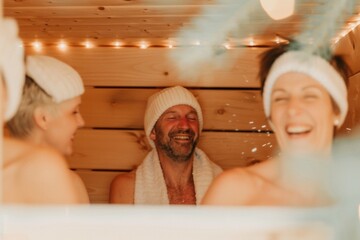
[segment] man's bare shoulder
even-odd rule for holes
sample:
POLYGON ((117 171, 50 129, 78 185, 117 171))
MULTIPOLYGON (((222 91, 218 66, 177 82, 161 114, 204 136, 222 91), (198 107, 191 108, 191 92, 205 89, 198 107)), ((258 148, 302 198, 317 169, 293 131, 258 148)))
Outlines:
POLYGON ((136 172, 135 170, 128 173, 121 174, 115 177, 111 183, 109 201, 110 199, 110 203, 131 204, 135 203, 134 202, 134 198, 135 184, 136 172))
POLYGON ((262 180, 259 176, 250 171, 245 168, 235 168, 230 170, 225 171, 218 176, 211 185, 202 202, 203 204, 210 205, 247 205, 251 200, 254 196, 261 185, 262 180))

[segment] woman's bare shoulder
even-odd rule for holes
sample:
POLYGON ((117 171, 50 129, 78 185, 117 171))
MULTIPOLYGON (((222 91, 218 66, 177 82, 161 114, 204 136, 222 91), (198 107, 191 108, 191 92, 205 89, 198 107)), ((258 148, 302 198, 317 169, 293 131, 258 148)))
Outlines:
POLYGON ((258 180, 258 176, 250 172, 245 168, 237 168, 225 171, 218 176, 211 185, 208 190, 202 202, 203 204, 214 205, 246 205, 248 201, 250 201, 253 195, 256 190, 256 183, 258 180))

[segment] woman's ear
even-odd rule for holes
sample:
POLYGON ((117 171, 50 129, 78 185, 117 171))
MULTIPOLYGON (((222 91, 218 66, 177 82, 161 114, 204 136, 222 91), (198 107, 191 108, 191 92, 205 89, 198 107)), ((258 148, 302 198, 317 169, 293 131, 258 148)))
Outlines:
POLYGON ((271 128, 273 132, 275 132, 275 128, 272 122, 270 117, 268 118, 267 119, 267 120, 269 124, 269 125, 271 128))
POLYGON ((41 129, 45 131, 47 130, 50 118, 50 114, 49 113, 45 108, 41 107, 37 107, 34 111, 33 117, 34 119, 35 125, 41 129))
POLYGON ((5 117, 6 109, 8 104, 8 100, 6 88, 1 72, 0 73, 0 79, 2 86, 2 96, 1 100, 2 100, 1 106, 2 116, 3 121, 5 122, 5 117))

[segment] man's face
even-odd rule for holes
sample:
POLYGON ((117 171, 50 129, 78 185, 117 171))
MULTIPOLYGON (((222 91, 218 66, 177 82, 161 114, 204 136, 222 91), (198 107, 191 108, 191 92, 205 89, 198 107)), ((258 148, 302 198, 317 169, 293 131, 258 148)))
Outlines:
POLYGON ((199 134, 199 122, 197 113, 194 108, 187 105, 176 105, 166 110, 157 121, 149 137, 154 141, 160 156, 160 154, 164 154, 168 157, 177 162, 184 162, 190 160, 193 154, 195 148, 198 142, 199 134))

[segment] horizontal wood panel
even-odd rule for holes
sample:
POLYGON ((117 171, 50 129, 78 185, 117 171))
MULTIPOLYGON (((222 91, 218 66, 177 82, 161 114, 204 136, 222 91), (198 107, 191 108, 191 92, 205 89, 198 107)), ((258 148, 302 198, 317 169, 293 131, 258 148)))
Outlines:
MULTIPOLYGON (((165 1, 143 0, 106 0, 105 2, 102 0, 53 0, 49 1, 39 0, 28 0, 24 1, 10 0, 3 0, 5 7, 24 7, 41 6, 39 7, 46 6, 90 6, 88 5, 97 6, 101 6, 105 5, 112 6, 135 5, 195 5, 200 5, 216 3, 218 2, 214 0, 175 0, 165 1)), ((310 1, 302 1, 298 3, 298 5, 311 6, 315 6, 319 3, 310 1)), ((324 0, 317 2, 322 2, 326 0, 324 0)))
MULTIPOLYGON (((202 108, 204 119, 204 129, 219 130, 234 130, 232 131, 250 130, 254 131, 260 129, 263 131, 270 129, 263 111, 262 102, 260 91, 244 90, 215 90, 211 89, 201 90, 195 90, 189 89, 198 100, 202 108)), ((143 122, 147 99, 152 95, 161 89, 130 89, 96 88, 87 88, 82 100, 81 111, 86 123, 86 127, 111 128, 120 128, 143 129, 143 122)))
POLYGON ((96 6, 101 6, 105 5, 110 6, 138 5, 161 5, 165 3, 168 5, 196 5, 207 4, 215 2, 214 0, 177 0, 167 1, 141 0, 105 0, 107 1, 99 0, 53 0, 49 1, 39 0, 27 0, 25 1, 3 0, 5 7, 20 7, 43 6, 87 6, 91 5, 96 6))
MULTIPOLYGON (((143 16, 149 16, 160 15, 164 17, 171 15, 196 16, 204 6, 194 5, 179 5, 157 6, 151 5, 129 6, 130 5, 122 6, 94 6, 90 5, 82 6, 71 5, 69 6, 60 6, 38 7, 8 7, 4 8, 4 16, 11 16, 17 18, 41 17, 48 18, 63 18, 70 17, 74 18, 91 17, 101 17, 106 16, 110 17, 123 16, 121 17, 128 16, 136 17, 143 16)), ((207 7, 221 10, 223 6, 217 6, 207 5, 207 7)))
POLYGON ((348 114, 343 125, 339 131, 342 134, 350 133, 354 131, 355 128, 359 128, 360 126, 360 72, 349 78, 349 88, 348 93, 349 109, 348 114))
MULTIPOLYGON (((203 70, 199 68, 200 75, 194 80, 184 79, 174 64, 169 58, 170 51, 178 51, 181 49, 150 48, 146 49, 130 48, 101 48, 101 47, 89 49, 76 47, 69 47, 64 53, 55 47, 46 47, 43 53, 57 58, 69 64, 77 70, 83 78, 86 86, 165 86, 178 85, 200 87, 259 87, 260 84, 257 78, 258 64, 258 55, 264 51, 264 48, 251 48, 233 49, 228 51, 230 59, 237 59, 234 64, 230 64, 221 69, 217 69, 213 66, 204 66, 203 70)), ((30 54, 36 53, 31 47, 26 50, 30 54)))
MULTIPOLYGON (((140 164, 150 149, 143 131, 109 130, 101 130, 83 129, 78 132, 74 142, 74 153, 69 162, 71 168, 76 169, 100 169, 129 170, 133 169, 140 164)), ((258 133, 224 132, 203 132, 198 146, 205 151, 211 160, 217 163, 225 169, 240 166, 245 166, 255 160, 264 160, 271 156, 274 148, 276 148, 274 134, 258 133)))
MULTIPOLYGON (((71 17, 75 18, 92 17, 99 17, 108 16, 112 17, 123 16, 121 17, 128 16, 136 17, 143 16, 161 16, 165 17, 170 16, 196 16, 199 12, 212 13, 221 14, 227 11, 227 8, 226 4, 220 4, 182 5, 125 5, 119 6, 103 4, 99 5, 94 5, 88 4, 84 6, 80 6, 75 3, 73 4, 64 6, 60 5, 46 6, 47 7, 30 5, 26 6, 6 7, 4 9, 4 15, 19 18, 39 17, 48 18, 64 18, 71 17), (209 9, 218 10, 216 11, 209 11, 209 9), (207 11, 202 11, 206 7, 207 11)), ((310 14, 311 13, 322 14, 315 8, 313 3, 308 5, 299 5, 294 15, 310 14)), ((270 19, 264 11, 251 12, 252 19, 256 20, 263 19, 270 19)), ((260 3, 258 6, 261 11, 260 3)), ((321 9, 320 11, 325 11, 325 9, 321 9)))
MULTIPOLYGON (((160 24, 158 25, 167 24, 173 24, 177 25, 184 24, 189 24, 193 19, 189 16, 167 16, 166 18, 159 16, 152 16, 138 17, 130 16, 126 17, 120 16, 114 17, 87 18, 45 18, 46 17, 38 18, 18 18, 17 21, 20 26, 28 27, 29 26, 59 26, 63 25, 65 26, 69 25, 74 26, 85 26, 94 27, 100 25, 112 26, 116 25, 139 24, 143 26, 147 24, 160 24)), ((298 24, 302 22, 300 18, 293 17, 285 22, 278 22, 274 24, 276 26, 292 24, 298 24)), ((263 21, 259 20, 253 23, 255 24, 268 24, 268 19, 263 21)))
MULTIPOLYGON (((102 36, 107 36, 104 34, 112 33, 127 36, 127 32, 132 32, 141 31, 146 32, 147 30, 150 34, 153 31, 155 34, 157 32, 167 34, 173 34, 180 30, 183 27, 190 27, 190 24, 182 23, 171 23, 173 24, 165 23, 156 24, 146 23, 142 23, 140 27, 138 23, 129 23, 123 24, 109 25, 101 23, 99 20, 97 25, 78 25, 71 23, 67 25, 63 24, 55 25, 42 25, 20 26, 20 34, 25 33, 32 33, 38 34, 42 32, 47 33, 63 33, 65 38, 69 32, 78 32, 79 37, 83 37, 85 35, 80 35, 89 32, 98 32, 102 36)), ((272 26, 271 31, 275 32, 282 31, 292 31, 294 27, 294 23, 290 22, 291 23, 285 23, 272 26)), ((264 23, 255 24, 250 25, 250 27, 257 28, 263 27, 264 23)), ((139 32, 136 33, 140 34, 139 32)))
POLYGON ((94 171, 89 171, 77 170, 76 173, 80 176, 84 183, 88 192, 91 204, 92 203, 108 203, 109 201, 109 194, 110 186, 111 182, 115 176, 116 176, 122 173, 118 172, 114 172, 94 171))

